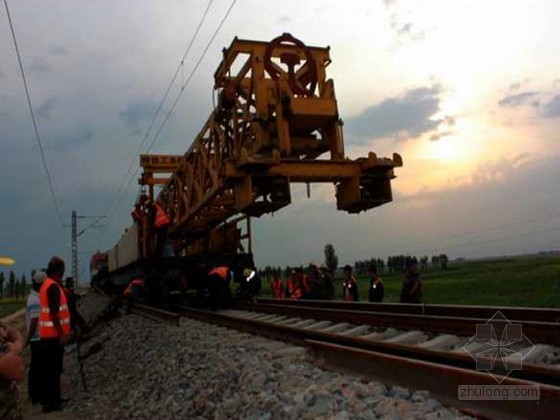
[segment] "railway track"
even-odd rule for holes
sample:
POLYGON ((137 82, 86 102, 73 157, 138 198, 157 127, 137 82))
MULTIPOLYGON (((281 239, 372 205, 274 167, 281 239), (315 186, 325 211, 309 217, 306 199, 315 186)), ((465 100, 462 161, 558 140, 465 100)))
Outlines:
MULTIPOLYGON (((395 304, 379 304, 327 301, 304 301, 269 299, 261 299, 254 302, 239 302, 237 308, 249 311, 340 322, 345 322, 379 328, 391 328, 422 331, 430 333, 448 334, 457 336, 456 340, 450 337, 446 341, 451 346, 460 342, 460 337, 473 337, 476 333, 477 324, 484 324, 494 317, 495 322, 507 322, 522 325, 523 334, 533 343, 552 345, 560 345, 560 309, 543 309, 539 315, 539 309, 531 308, 431 305, 395 304)), ((416 335, 421 339, 423 335, 416 335)))
MULTIPOLYGON (((456 344, 452 344, 448 335, 433 335, 437 328, 433 327, 425 329, 432 333, 431 337, 418 330, 414 321, 408 323, 404 332, 390 328, 383 331, 376 331, 374 322, 360 322, 368 319, 364 314, 369 313, 371 317, 379 317, 382 312, 370 311, 363 304, 360 317, 354 313, 359 311, 333 308, 338 304, 345 305, 349 304, 331 302, 325 309, 314 303, 308 306, 303 303, 291 305, 287 302, 269 304, 261 302, 251 304, 244 304, 234 309, 218 311, 207 311, 182 307, 179 315, 305 346, 311 349, 319 363, 338 369, 347 370, 378 379, 388 384, 404 386, 415 389, 427 389, 444 403, 459 408, 469 414, 492 418, 555 418, 560 409, 560 368, 555 366, 523 362, 522 369, 511 371, 508 377, 502 378, 499 386, 536 387, 540 391, 539 401, 500 400, 484 401, 458 400, 459 386, 472 385, 497 386, 499 382, 486 372, 476 370, 476 361, 456 344), (253 310, 263 306, 268 309, 257 312, 253 310), (340 318, 344 313, 347 317, 344 322, 340 318), (327 318, 335 313, 335 318, 327 318)), ((150 317, 158 316, 150 308, 150 317)), ((473 317, 471 323, 481 318, 473 317)), ((407 315, 402 312, 393 315, 407 315)), ((401 328, 406 324, 401 320, 401 328)), ((169 321, 169 312, 165 316, 169 321)))

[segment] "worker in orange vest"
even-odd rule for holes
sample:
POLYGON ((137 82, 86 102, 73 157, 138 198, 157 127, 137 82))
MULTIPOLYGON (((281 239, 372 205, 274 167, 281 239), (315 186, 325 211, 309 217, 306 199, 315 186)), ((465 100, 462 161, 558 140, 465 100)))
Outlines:
POLYGON ((302 293, 301 278, 297 272, 293 269, 291 278, 288 280, 286 290, 286 298, 295 299, 302 299, 302 293))
POLYGON ((64 347, 70 336, 70 314, 65 293, 62 287, 62 280, 65 269, 64 261, 60 258, 55 256, 50 261, 46 272, 48 276, 43 282, 39 292, 40 311, 38 324, 40 341, 39 362, 40 390, 43 406, 43 412, 59 411, 64 401, 61 397, 60 380, 62 370, 64 347))
POLYGON ((216 266, 209 272, 208 277, 207 287, 210 297, 210 305, 212 309, 217 309, 221 307, 229 307, 231 298, 230 279, 230 268, 224 265, 225 266, 216 266))
POLYGON ((280 273, 274 273, 272 282, 271 283, 271 287, 272 297, 275 298, 280 299, 284 297, 283 288, 283 282, 280 273))
POLYGON ((343 273, 344 277, 342 286, 343 288, 343 300, 348 301, 359 301, 358 290, 358 285, 356 279, 352 275, 352 266, 346 265, 343 269, 343 273))
POLYGON ((142 297, 144 284, 143 280, 141 277, 137 277, 130 282, 124 291, 123 294, 125 297, 135 299, 135 300, 142 297))
POLYGON ((156 236, 155 256, 163 256, 163 253, 167 236, 168 229, 170 224, 170 220, 167 214, 161 205, 157 203, 150 203, 150 209, 156 236))
POLYGON ((305 273, 304 275, 303 268, 299 267, 295 269, 295 270, 300 286, 302 294, 301 298, 304 299, 308 299, 311 297, 312 285, 309 279, 305 273))

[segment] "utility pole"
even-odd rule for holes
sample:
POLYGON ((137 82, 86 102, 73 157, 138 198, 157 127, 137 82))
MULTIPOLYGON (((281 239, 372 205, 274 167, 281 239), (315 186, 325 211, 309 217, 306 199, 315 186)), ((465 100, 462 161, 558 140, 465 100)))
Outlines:
POLYGON ((71 243, 72 257, 72 275, 74 279, 74 284, 77 285, 78 283, 78 267, 77 244, 77 215, 75 209, 72 213, 72 219, 71 223, 72 229, 72 239, 71 243))
MULTIPOLYGON (((74 283, 77 287, 78 283, 78 246, 77 241, 78 237, 84 233, 91 228, 99 227, 98 222, 107 216, 78 216, 76 211, 74 210, 71 215, 71 241, 72 263, 72 276, 74 279, 74 283), (77 228, 77 219, 95 219, 92 223, 78 233, 77 228)), ((68 224, 63 226, 68 227, 68 224)))

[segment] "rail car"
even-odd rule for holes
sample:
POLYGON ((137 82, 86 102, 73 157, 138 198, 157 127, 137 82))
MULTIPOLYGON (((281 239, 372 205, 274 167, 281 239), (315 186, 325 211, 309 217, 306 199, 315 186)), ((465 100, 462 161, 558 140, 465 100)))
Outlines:
POLYGON ((178 276, 183 277, 191 290, 204 290, 207 271, 215 265, 227 265, 232 269, 234 281, 241 281, 243 268, 254 268, 250 224, 251 218, 277 211, 291 203, 290 184, 295 183, 332 183, 336 192, 337 209, 352 213, 359 213, 392 201, 391 181, 395 178, 394 168, 402 165, 402 158, 396 153, 390 158, 383 158, 370 151, 366 158, 349 159, 345 154, 341 120, 339 116, 333 81, 327 78, 327 68, 331 61, 329 47, 310 47, 291 35, 286 33, 268 42, 234 39, 229 47, 223 50, 223 59, 214 75, 214 88, 218 103, 184 155, 140 155, 140 165, 143 171, 139 180, 141 192, 134 206, 132 227, 127 228, 116 245, 92 259, 92 282, 101 287, 123 288, 136 275, 143 276, 152 299, 159 301, 178 276), (168 223, 165 229, 158 229, 153 207, 158 207, 165 213, 168 223))

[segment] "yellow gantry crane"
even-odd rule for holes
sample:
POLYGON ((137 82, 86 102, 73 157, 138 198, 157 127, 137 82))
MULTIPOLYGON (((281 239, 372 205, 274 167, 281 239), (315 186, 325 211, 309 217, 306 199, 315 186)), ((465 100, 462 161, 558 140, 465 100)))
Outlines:
MULTIPOLYGON (((286 33, 270 42, 244 40, 235 38, 229 47, 223 50, 223 60, 214 75, 218 104, 184 155, 140 155, 140 165, 144 169, 138 184, 145 186, 149 200, 156 201, 165 209, 171 220, 168 236, 176 243, 181 255, 192 255, 203 252, 235 252, 243 238, 248 238, 250 252, 250 218, 277 211, 291 202, 290 183, 326 182, 335 184, 337 208, 352 213, 358 213, 392 201, 391 180, 395 178, 394 168, 402 165, 402 159, 397 153, 390 158, 381 158, 371 151, 366 157, 350 160, 345 154, 341 120, 339 116, 333 81, 327 78, 326 70, 331 61, 329 48, 310 47, 286 33), (245 235, 237 225, 244 219, 248 222, 245 235), (153 197, 156 184, 162 187, 158 195, 153 197)), ((148 256, 150 230, 146 220, 140 220, 137 227, 141 255, 148 256)))

